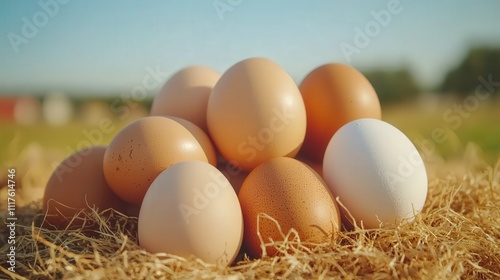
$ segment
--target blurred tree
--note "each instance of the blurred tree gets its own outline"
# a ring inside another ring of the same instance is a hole
[[[462,95],[466,95],[475,90],[479,83],[478,78],[480,76],[487,80],[489,75],[493,75],[491,80],[496,81],[500,81],[500,48],[486,48],[475,48],[471,49],[460,64],[456,68],[449,71],[442,84],[440,90],[443,92],[453,92]]]
[[[409,70],[405,69],[400,69],[396,70],[376,70],[368,72],[362,72],[372,84],[378,95],[381,103],[389,103],[401,101],[415,97],[420,91],[420,90]]]

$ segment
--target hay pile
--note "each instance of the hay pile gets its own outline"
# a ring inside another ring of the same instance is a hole
[[[78,230],[52,231],[39,227],[43,221],[39,203],[17,209],[18,222],[17,231],[17,275],[7,271],[5,260],[1,263],[0,278],[31,279],[61,278],[68,279],[113,279],[218,278],[222,277],[230,279],[251,278],[322,278],[341,277],[347,279],[406,279],[411,278],[456,279],[460,278],[477,279],[500,279],[500,161],[493,167],[486,164],[470,151],[462,161],[442,163],[427,159],[426,165],[429,170],[429,194],[423,211],[413,223],[407,223],[376,230],[367,230],[358,228],[351,232],[343,231],[329,242],[322,244],[304,244],[294,232],[284,233],[286,242],[269,242],[268,246],[275,246],[282,252],[282,256],[250,260],[242,253],[231,267],[223,268],[206,264],[194,258],[186,259],[171,255],[153,255],[143,250],[136,244],[137,220],[115,212],[91,213],[86,218],[86,225]],[[7,230],[4,226],[0,228],[0,243],[5,244]],[[0,249],[0,259],[4,260],[9,246],[3,245]],[[6,213],[2,212],[0,219],[5,220]]]

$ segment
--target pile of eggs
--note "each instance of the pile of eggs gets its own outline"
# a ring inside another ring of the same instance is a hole
[[[107,146],[89,147],[70,156],[57,167],[47,185],[43,203],[47,223],[61,229],[77,222],[76,215],[91,208],[105,209],[110,208],[129,213],[137,208],[139,245],[152,253],[167,253],[186,257],[195,256],[210,264],[227,265],[234,260],[243,243],[249,256],[260,257],[263,253],[263,243],[283,240],[283,235],[294,229],[303,241],[324,242],[341,229],[341,224],[375,228],[404,220],[411,221],[424,205],[427,193],[427,176],[421,157],[409,139],[395,127],[381,120],[381,109],[377,94],[367,79],[354,68],[341,64],[326,64],[310,72],[298,87],[291,78],[278,64],[263,58],[249,58],[235,64],[221,75],[209,68],[200,66],[187,67],[173,75],[154,99],[150,116],[136,120],[121,130]],[[277,254],[273,246],[266,248],[267,255]]]

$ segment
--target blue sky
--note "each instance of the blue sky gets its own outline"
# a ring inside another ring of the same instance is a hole
[[[166,77],[184,67],[195,64],[208,65],[221,73],[239,60],[256,56],[268,57],[278,63],[299,83],[309,71],[320,65],[329,62],[348,63],[363,71],[378,67],[409,67],[419,82],[426,86],[433,86],[440,82],[448,69],[456,65],[470,47],[478,45],[500,46],[500,1],[463,1],[401,0],[397,10],[385,26],[375,22],[373,14],[389,8],[396,0],[366,1],[307,1],[303,0],[285,1],[218,0],[196,1],[123,1],[72,0],[65,4],[50,0],[32,1],[0,0],[0,91],[17,91],[39,89],[74,89],[91,92],[125,91],[141,83],[147,67],[160,69]],[[358,53],[353,53],[348,61],[340,46],[347,44],[357,47],[354,41],[357,29],[375,28],[367,44],[358,46]],[[22,34],[27,20],[38,29],[28,38]],[[52,3],[51,8],[57,10],[49,16],[40,3]],[[11,44],[12,36],[24,39],[23,43]]]

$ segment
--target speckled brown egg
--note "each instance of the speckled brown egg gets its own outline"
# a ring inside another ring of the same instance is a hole
[[[282,241],[283,238],[276,223],[258,214],[263,212],[275,219],[279,224],[285,236],[293,228],[297,231],[302,241],[320,242],[324,241],[340,228],[340,218],[338,208],[323,180],[314,170],[305,164],[295,159],[286,157],[272,159],[256,167],[245,179],[238,195],[242,209],[245,227],[244,242],[251,256],[259,258],[262,254],[261,243],[256,231],[261,234],[264,243],[269,243],[271,238],[275,241]],[[275,255],[278,251],[273,247],[266,247],[267,255]]]
[[[111,190],[105,180],[103,172],[103,158],[106,150],[106,146],[94,146],[83,149],[71,155],[61,162],[51,175],[46,187],[43,199],[43,213],[46,214],[45,220],[48,224],[60,229],[67,227],[71,221],[71,227],[77,227],[82,225],[85,214],[82,211],[90,212],[92,208],[99,211],[111,208],[121,211],[122,203],[119,199]]]
[[[190,160],[200,160],[208,163],[207,156],[199,143],[189,130],[173,119],[159,116],[152,116],[139,119],[122,129],[113,139],[109,145],[104,156],[103,163],[104,175],[110,187],[120,198],[129,203],[140,205],[147,190],[157,175],[170,166],[178,162]]]

